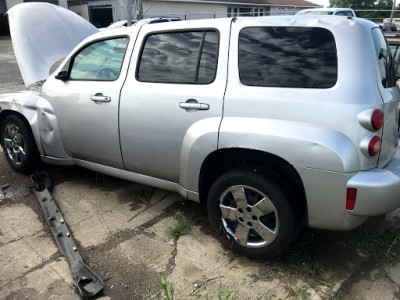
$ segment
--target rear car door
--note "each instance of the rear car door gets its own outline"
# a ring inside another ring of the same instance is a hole
[[[185,29],[180,21],[166,24],[144,25],[140,32],[133,53],[129,73],[121,93],[120,127],[121,147],[124,163],[127,169],[134,172],[174,182],[179,182],[180,166],[180,161],[185,135],[190,134],[194,135],[199,134],[194,128],[198,123],[203,121],[204,126],[210,126],[214,150],[217,146],[218,130],[222,116],[223,100],[226,83],[230,20],[216,20],[212,24],[201,22],[185,22]]]

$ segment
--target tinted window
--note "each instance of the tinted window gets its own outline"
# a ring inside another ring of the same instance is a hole
[[[395,70],[391,52],[388,47],[385,39],[383,34],[381,30],[375,27],[372,31],[372,35],[375,47],[376,53],[376,58],[378,62],[379,71],[380,77],[383,87],[391,87],[395,86],[396,82]]]
[[[146,39],[140,60],[137,77],[140,81],[150,82],[171,83],[198,83],[205,84],[210,83],[214,80],[216,71],[218,47],[218,34],[214,31],[196,31],[192,32],[184,32],[162,33],[151,35]]]
[[[128,42],[128,38],[116,38],[118,39],[105,40],[91,44],[79,52],[74,58],[72,67],[70,73],[70,78],[73,79],[96,80],[114,80],[118,78]]]
[[[350,11],[337,11],[335,14],[335,15],[340,16],[348,16],[353,17],[353,13]]]
[[[331,11],[302,11],[297,14],[301,15],[331,15],[334,13]]]
[[[400,44],[392,44],[389,42],[390,47],[392,56],[394,61],[394,64],[397,72],[396,75],[398,79],[400,76],[400,71],[399,67],[400,59]]]
[[[244,29],[240,32],[239,39],[239,71],[240,79],[243,84],[253,86],[276,87],[311,88],[328,88],[334,86],[337,80],[337,66],[336,45],[332,33],[326,29],[320,28],[285,27],[253,27]]]
[[[160,19],[156,20],[150,21],[150,24],[154,24],[159,23],[169,22],[169,20],[167,19]]]

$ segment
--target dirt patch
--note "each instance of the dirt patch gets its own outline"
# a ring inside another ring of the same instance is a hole
[[[16,173],[8,164],[5,158],[4,153],[0,146],[0,161],[1,169],[0,182],[0,186],[5,184],[9,184],[11,186],[1,191],[0,189],[0,205],[12,205],[18,203],[22,203],[26,205],[32,209],[40,218],[43,218],[42,210],[33,191],[34,186],[30,180],[30,178],[28,175]]]
[[[118,199],[120,203],[129,203],[131,212],[132,211],[134,211],[138,210],[144,206],[149,204],[149,203],[151,199],[154,194],[154,188],[153,188],[146,186],[136,185],[136,186],[130,189],[119,194],[119,199]]]
[[[24,288],[22,289],[18,289],[20,290],[11,293],[4,299],[7,300],[23,300],[30,299],[34,300],[39,299],[37,300],[42,299],[42,297],[35,289],[29,288]]]

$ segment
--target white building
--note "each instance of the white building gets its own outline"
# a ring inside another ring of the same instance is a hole
[[[198,19],[237,16],[258,16],[281,15],[291,15],[302,9],[318,7],[316,4],[303,0],[143,0],[143,13],[144,17],[179,17],[182,19]],[[127,19],[127,0],[68,0],[68,8],[85,18],[98,27],[104,27],[115,21]],[[134,18],[139,12],[139,0],[133,0],[132,15]]]

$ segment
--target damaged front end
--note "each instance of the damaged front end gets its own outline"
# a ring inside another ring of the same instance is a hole
[[[69,164],[69,157],[64,150],[58,128],[58,124],[52,107],[48,100],[41,97],[42,87],[49,76],[50,71],[56,71],[55,66],[62,60],[82,41],[87,37],[98,32],[98,29],[86,20],[75,13],[61,7],[47,3],[21,3],[13,7],[7,12],[8,16],[12,43],[18,65],[25,85],[28,91],[0,95],[0,126],[5,117],[15,113],[22,116],[30,125],[39,153],[44,161],[48,156],[59,160],[61,164]]]

